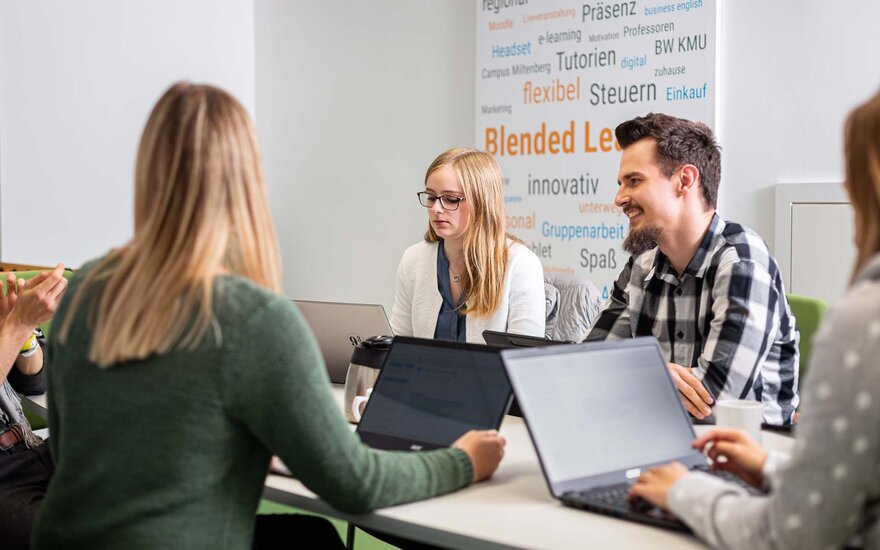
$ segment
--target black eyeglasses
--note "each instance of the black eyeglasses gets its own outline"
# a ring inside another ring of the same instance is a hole
[[[439,199],[443,209],[453,211],[459,208],[461,202],[466,198],[449,195],[437,195],[427,192],[419,192],[417,195],[421,205],[427,208],[433,207],[438,199]]]

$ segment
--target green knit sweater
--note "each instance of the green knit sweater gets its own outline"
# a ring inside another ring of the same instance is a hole
[[[310,329],[293,303],[238,277],[222,277],[216,281],[214,311],[220,339],[209,333],[196,351],[178,351],[101,369],[86,359],[91,334],[85,315],[95,296],[92,291],[76,314],[75,324],[64,346],[52,339],[48,353],[49,443],[57,467],[35,526],[33,545],[37,548],[250,548],[255,516],[271,454],[278,454],[298,479],[335,508],[351,513],[442,494],[467,485],[473,476],[470,459],[458,448],[418,453],[375,451],[361,444],[333,400],[326,370]],[[75,276],[57,315],[62,320],[86,270]]]

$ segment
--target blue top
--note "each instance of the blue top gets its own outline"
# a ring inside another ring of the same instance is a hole
[[[459,302],[456,306],[453,300],[448,274],[449,270],[449,263],[444,251],[444,244],[441,239],[438,246],[437,261],[438,290],[442,298],[442,302],[437,321],[434,335],[434,339],[452,340],[466,342],[466,316],[458,314],[457,310],[465,305],[465,295],[460,296]]]

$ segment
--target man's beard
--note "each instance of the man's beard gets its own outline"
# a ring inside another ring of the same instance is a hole
[[[640,229],[630,229],[628,234],[622,245],[623,249],[633,256],[637,256],[657,246],[657,240],[661,233],[661,229],[653,225],[647,225]]]

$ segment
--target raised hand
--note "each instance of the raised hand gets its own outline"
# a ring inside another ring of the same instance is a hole
[[[6,321],[32,329],[50,320],[56,311],[62,296],[67,287],[67,281],[63,276],[64,265],[59,263],[53,271],[42,273],[30,280],[16,280],[13,273],[7,276],[7,294],[3,301],[2,309],[6,310]]]

